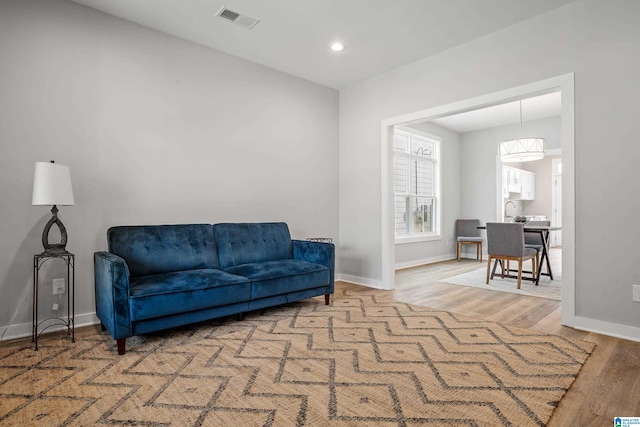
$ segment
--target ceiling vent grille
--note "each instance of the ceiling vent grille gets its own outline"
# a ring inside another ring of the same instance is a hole
[[[216,15],[227,20],[235,23],[249,29],[253,28],[259,21],[259,19],[254,18],[248,15],[236,12],[229,9],[223,6]]]

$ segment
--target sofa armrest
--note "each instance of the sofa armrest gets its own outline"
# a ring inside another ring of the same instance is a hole
[[[293,240],[293,249],[294,259],[307,261],[323,265],[329,268],[330,272],[330,281],[329,285],[330,291],[329,293],[333,293],[334,289],[335,265],[335,246],[331,243],[317,242],[297,240]]]
[[[130,295],[129,270],[124,259],[111,253],[102,251],[94,253],[94,268],[96,313],[102,324],[110,333],[114,339],[122,339],[133,335],[130,313],[129,297]]]

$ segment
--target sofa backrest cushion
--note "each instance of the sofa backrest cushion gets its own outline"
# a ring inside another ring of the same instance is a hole
[[[288,227],[286,223],[223,223],[214,225],[214,230],[220,267],[224,269],[243,264],[293,258],[293,246]]]
[[[214,239],[213,226],[209,224],[187,224],[183,225],[118,226],[110,228],[107,232],[108,248],[110,252],[125,259],[130,272],[133,277],[187,270],[219,268]]]

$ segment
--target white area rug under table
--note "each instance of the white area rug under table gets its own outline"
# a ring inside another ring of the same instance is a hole
[[[527,280],[522,280],[521,285],[521,289],[517,289],[517,280],[509,278],[502,279],[497,273],[487,286],[486,282],[486,267],[458,275],[439,280],[444,283],[478,288],[518,294],[543,298],[561,301],[562,276],[554,273],[554,280],[550,280],[548,276],[541,276],[540,281],[537,287],[534,282]],[[510,274],[518,274],[513,272]]]

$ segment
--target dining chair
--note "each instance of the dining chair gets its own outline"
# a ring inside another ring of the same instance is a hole
[[[486,284],[489,284],[489,280],[493,278],[499,261],[501,264],[501,277],[515,277],[508,274],[505,276],[505,268],[508,261],[518,261],[517,289],[521,288],[523,261],[532,260],[532,272],[535,272],[535,258],[536,250],[532,248],[526,248],[524,241],[524,233],[523,224],[519,223],[487,223],[486,225],[488,252],[489,257],[487,267]],[[491,260],[495,260],[493,270],[491,270]],[[532,274],[531,280],[535,280],[535,275]]]
[[[480,219],[457,219],[455,228],[457,244],[457,258],[459,262],[461,258],[462,245],[471,244],[476,246],[476,258],[483,262],[482,249],[483,239],[481,236],[481,232],[478,228],[480,225]]]

